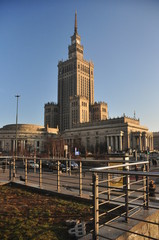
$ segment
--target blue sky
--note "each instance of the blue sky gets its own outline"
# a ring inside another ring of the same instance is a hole
[[[44,104],[50,101],[57,102],[57,65],[59,60],[68,58],[68,46],[70,43],[70,36],[73,36],[75,11],[77,10],[78,33],[81,37],[81,42],[84,47],[84,59],[94,61],[95,101],[104,101],[108,103],[109,118],[121,116],[125,113],[126,116],[133,117],[135,110],[137,118],[140,118],[141,125],[147,126],[150,131],[159,131],[159,113],[158,109],[159,101],[159,1],[155,0],[135,0],[131,1],[123,0],[67,0],[0,0],[0,81],[1,85],[0,90],[0,127],[9,124],[15,123],[16,119],[16,100],[15,95],[20,93],[19,106],[19,123],[28,123],[44,125]]]

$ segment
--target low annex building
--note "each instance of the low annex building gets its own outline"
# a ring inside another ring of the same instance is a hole
[[[123,117],[110,119],[97,122],[93,123],[85,123],[77,125],[73,128],[69,130],[65,130],[64,134],[62,135],[64,139],[66,144],[72,149],[76,148],[80,149],[80,148],[84,147],[86,151],[95,152],[100,145],[103,144],[103,146],[107,152],[121,152],[125,151],[126,152],[132,150],[142,151],[153,150],[153,133],[149,132],[148,128],[140,125],[139,119],[130,118],[125,116]]]
[[[49,137],[56,137],[59,131],[58,128],[45,128],[42,126],[30,124],[18,124],[17,127],[17,151],[19,155],[25,155],[28,153],[33,153],[35,152],[40,153],[44,151],[45,145]],[[6,125],[1,128],[0,129],[0,151],[3,152],[9,153],[11,154],[15,152],[16,140],[16,124],[9,124],[11,125]]]

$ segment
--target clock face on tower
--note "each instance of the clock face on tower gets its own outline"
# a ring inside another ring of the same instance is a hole
[[[80,42],[77,38],[76,40],[74,40],[73,39],[72,44],[76,43],[80,44]]]

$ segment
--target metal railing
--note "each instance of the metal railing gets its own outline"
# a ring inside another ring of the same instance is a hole
[[[159,172],[149,172],[149,161],[142,161],[144,162],[139,162],[120,164],[99,168],[91,168],[92,175],[93,199],[93,219],[92,217],[93,225],[93,239],[96,240],[100,237],[103,239],[114,239],[106,234],[102,235],[100,229],[107,226],[107,227],[129,233],[130,234],[135,234],[136,237],[144,237],[144,239],[155,239],[157,240],[159,236],[156,238],[150,235],[146,235],[143,233],[139,233],[129,230],[123,224],[123,228],[121,225],[121,221],[127,223],[131,220],[137,221],[144,222],[148,224],[153,224],[159,226],[159,224],[154,222],[142,219],[138,217],[132,217],[137,213],[142,210],[155,209],[159,209],[159,207],[154,206],[150,204],[149,195],[149,177],[154,178],[159,177]],[[120,226],[114,225],[114,221],[116,224],[119,220]],[[137,166],[141,168],[140,172],[136,167]],[[156,190],[156,195],[159,194]],[[135,166],[136,170],[133,169]]]
[[[87,198],[90,199],[91,194],[93,198],[93,216],[91,220],[91,224],[93,221],[93,239],[98,239],[101,237],[107,239],[113,239],[106,234],[102,235],[101,232],[102,227],[106,226],[112,229],[116,229],[130,233],[136,234],[136,236],[143,236],[148,239],[157,239],[157,238],[134,232],[123,227],[115,226],[112,223],[120,221],[127,223],[131,220],[136,221],[140,221],[136,214],[142,210],[146,211],[149,209],[159,209],[159,207],[153,205],[149,198],[149,180],[152,179],[159,178],[159,173],[153,172],[149,172],[149,161],[137,162],[139,161],[132,162],[124,160],[84,160],[86,159],[79,160],[75,160],[78,164],[78,169],[71,169],[71,162],[72,160],[59,158],[57,159],[41,159],[34,157],[3,157],[3,166],[0,160],[0,181],[7,180],[28,186],[32,186],[40,189],[44,189],[60,193]],[[150,221],[142,219],[142,222],[153,224],[157,224]],[[156,191],[156,196],[159,196],[159,192]]]
[[[91,183],[92,179],[91,174],[89,171],[90,166],[83,166],[84,161],[80,160],[75,160],[78,165],[74,166],[70,165],[75,159],[68,160],[70,159],[64,159],[60,158],[52,159],[49,158],[41,159],[33,157],[22,158],[20,157],[4,157],[3,164],[5,161],[5,166],[3,167],[0,161],[0,180],[8,180],[14,182],[18,182],[25,185],[32,186],[40,188],[67,194],[76,195],[82,197],[84,191],[84,194],[89,196],[91,191]]]

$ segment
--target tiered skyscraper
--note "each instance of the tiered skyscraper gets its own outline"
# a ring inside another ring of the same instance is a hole
[[[92,107],[94,106],[94,64],[90,61],[86,61],[83,56],[84,47],[81,44],[81,39],[78,34],[77,21],[77,13],[75,13],[74,33],[71,37],[71,45],[68,46],[68,59],[65,61],[59,61],[58,66],[58,104],[51,103],[45,104],[45,126],[49,124],[49,127],[57,127],[51,123],[57,122],[61,133],[66,129],[70,129],[79,123],[83,123],[93,121],[94,111],[98,111],[98,112],[103,110],[103,114],[97,114],[102,117],[97,120],[107,119],[107,103],[96,103],[96,107]],[[58,113],[58,119],[55,120],[55,115],[57,119],[57,111]]]
[[[72,113],[72,122],[70,122],[70,99],[73,107],[74,102],[76,106],[75,96],[78,96],[78,101],[77,105],[79,105],[80,99],[82,97],[86,97],[82,99],[84,103],[85,101],[88,106],[85,111],[83,108],[83,120],[89,121],[89,114],[89,105],[94,104],[94,74],[93,76],[94,69],[94,64],[83,59],[83,47],[81,44],[81,39],[78,34],[77,27],[77,12],[75,15],[75,20],[74,33],[71,39],[71,44],[68,48],[68,60],[64,61],[60,61],[58,64],[58,102],[60,118],[60,131],[71,127],[75,123],[79,122],[79,114],[76,108]],[[88,103],[86,102],[88,98]]]

